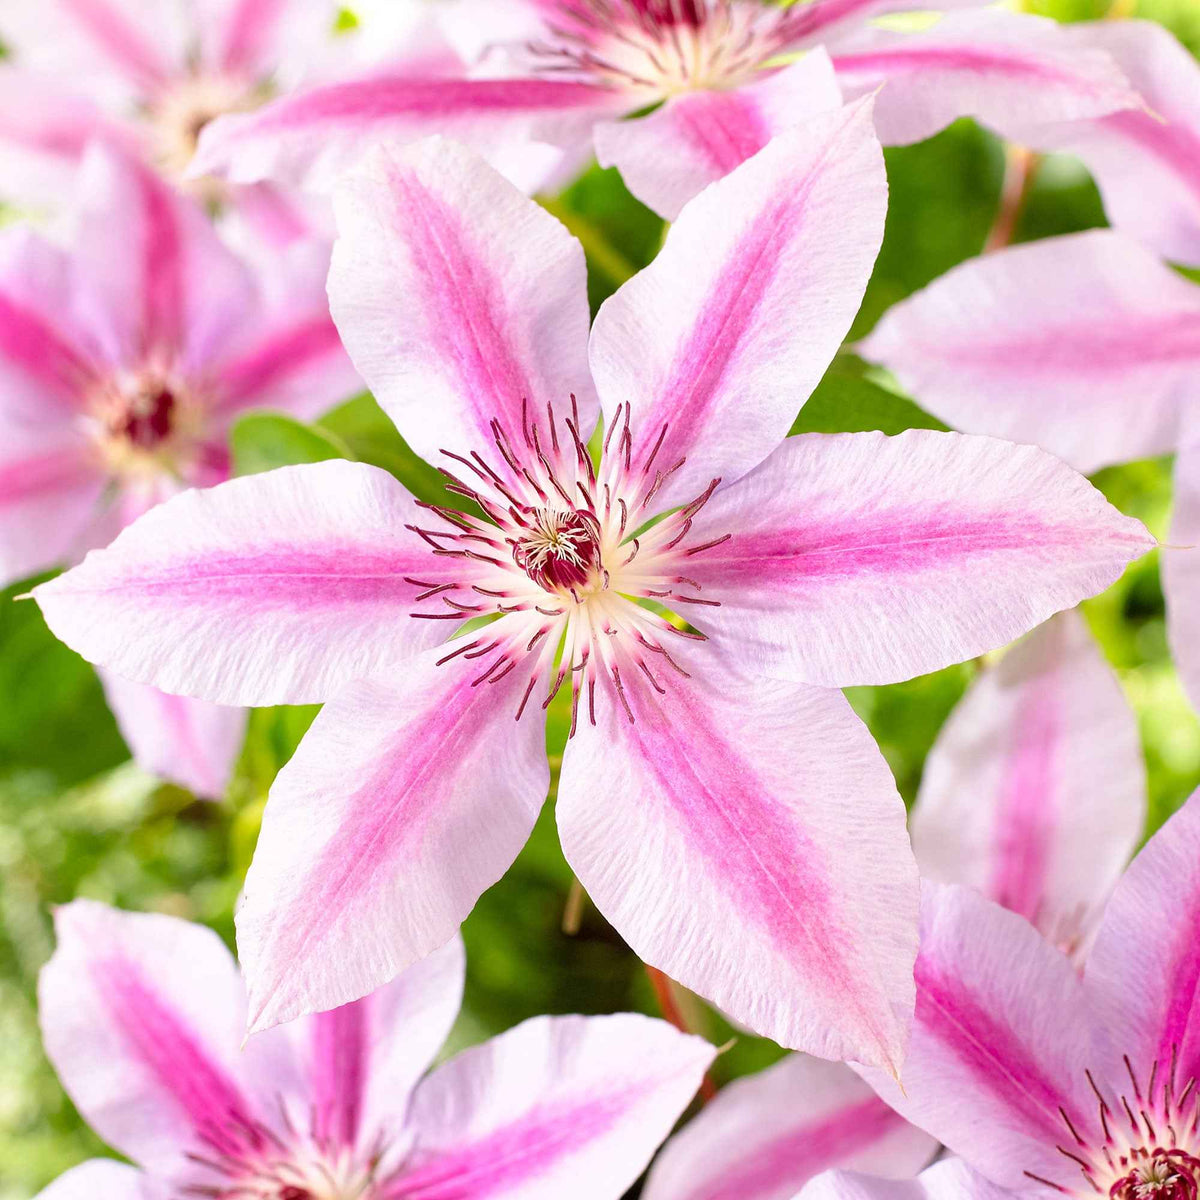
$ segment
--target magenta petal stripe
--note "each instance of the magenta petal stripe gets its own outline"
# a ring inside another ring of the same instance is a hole
[[[218,409],[224,416],[253,403],[264,390],[285,384],[289,376],[310,370],[321,358],[339,352],[341,344],[336,328],[328,317],[315,317],[272,332],[264,341],[252,347],[247,353],[222,367],[220,374],[221,392]]]
[[[78,405],[80,389],[93,374],[91,366],[79,351],[41,315],[23,306],[10,281],[5,292],[0,292],[0,355],[5,361],[6,367],[15,367],[59,398]]]
[[[227,20],[221,52],[222,65],[225,70],[234,71],[251,69],[256,65],[275,26],[285,15],[290,0],[235,0],[233,10]]]
[[[319,1140],[349,1147],[355,1145],[359,1133],[367,1079],[370,1030],[370,1000],[363,1000],[317,1014],[312,1019],[312,1060],[311,1077],[314,1132]]]
[[[170,68],[153,46],[144,40],[140,31],[130,26],[123,15],[116,11],[103,0],[58,0],[87,31],[96,44],[114,63],[142,86],[149,87],[162,82],[166,77]]]

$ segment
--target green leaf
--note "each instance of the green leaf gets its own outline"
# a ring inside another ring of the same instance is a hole
[[[798,415],[789,433],[810,433],[857,432],[875,430],[891,435],[913,428],[947,430],[946,426],[905,397],[873,383],[850,365],[839,361],[826,374]]]
[[[347,456],[387,470],[403,483],[416,497],[429,503],[450,504],[458,509],[463,502],[446,491],[444,477],[410,448],[392,422],[368,392],[333,409],[317,423],[317,427],[347,449]]]
[[[285,414],[266,412],[254,412],[241,417],[234,425],[229,438],[235,475],[247,475],[262,472],[283,466],[354,457],[347,447],[326,430],[305,424]]]

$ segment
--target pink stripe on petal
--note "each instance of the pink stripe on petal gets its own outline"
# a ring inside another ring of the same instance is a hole
[[[0,461],[0,510],[93,484],[100,475],[82,444],[52,448],[7,462]]]
[[[311,369],[314,363],[326,356],[341,351],[341,340],[330,318],[318,316],[272,333],[266,340],[222,369],[221,376],[222,394],[217,408],[223,415],[255,403],[260,392],[285,384],[287,375]]]
[[[315,1015],[312,1019],[312,1042],[311,1099],[314,1117],[314,1131],[319,1139],[343,1146],[354,1146],[359,1134],[368,1071],[369,1001],[360,1001]]]
[[[778,135],[769,146],[687,203],[655,261],[605,302],[594,324],[590,348],[591,367],[610,422],[621,404],[632,404],[632,425],[646,456],[666,427],[657,458],[664,471],[686,458],[657,494],[656,504],[669,505],[690,499],[717,476],[729,484],[757,465],[781,442],[796,412],[828,365],[856,311],[878,247],[886,202],[886,184],[881,152],[873,130],[869,101],[812,117],[803,127]]]
[[[7,367],[15,367],[60,397],[78,405],[80,388],[93,376],[93,370],[85,357],[39,314],[21,304],[20,300],[11,294],[0,293],[0,353]]]
[[[493,444],[492,420],[498,420],[511,437],[520,435],[526,400],[529,424],[545,426],[546,404],[553,402],[559,412],[570,412],[570,394],[577,396],[582,437],[593,427],[596,407],[586,360],[587,335],[586,268],[582,248],[557,221],[464,147],[432,138],[398,155],[382,148],[334,199],[339,229],[329,280],[330,307],[353,363],[415,451],[434,461],[442,449],[483,452]]]
[[[154,86],[164,81],[168,72],[168,67],[154,47],[145,41],[140,32],[128,24],[123,14],[116,11],[103,0],[58,0],[87,31],[93,40],[107,56],[141,86]]]
[[[137,252],[141,254],[141,277],[142,331],[146,350],[174,349],[180,346],[184,335],[185,306],[184,255],[183,238],[175,210],[177,202],[163,184],[148,171],[137,171],[137,201],[142,207],[141,233],[143,241]]]
[[[257,66],[276,25],[282,18],[288,6],[288,0],[236,0],[236,4],[228,20],[221,49],[221,66],[229,71],[250,70]]]
[[[436,664],[447,652],[441,646],[403,664],[403,685],[361,682],[342,690],[327,705],[273,787],[238,922],[239,947],[251,997],[251,1026],[262,1029],[305,1012],[333,1007],[364,996],[451,938],[483,890],[498,879],[524,843],[545,797],[548,775],[541,714],[529,713],[519,726],[512,719],[528,681],[523,672],[510,672],[496,683],[475,683],[493,662]]]
[[[262,1149],[266,1142],[255,1129],[250,1107],[234,1082],[210,1056],[179,1013],[156,990],[133,962],[118,957],[93,962],[92,971],[95,986],[107,1007],[109,1019],[119,1028],[129,1054],[151,1074],[164,1095],[169,1096],[193,1124],[199,1138],[220,1152],[236,1155],[248,1146]]]
[[[633,725],[616,704],[598,705],[596,728],[582,717],[565,754],[557,811],[564,852],[593,900],[642,958],[698,992],[759,1033],[820,1055],[897,1065],[903,1054],[911,973],[911,910],[900,905],[913,896],[913,877],[894,786],[874,745],[836,692],[734,674],[711,654],[682,660],[691,677],[670,684],[662,698],[643,685],[628,686]],[[679,877],[690,881],[683,891],[662,882]]]

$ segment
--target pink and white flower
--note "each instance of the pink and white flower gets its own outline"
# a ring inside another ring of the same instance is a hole
[[[964,887],[924,884],[921,952],[917,961],[918,1011],[902,1093],[877,1071],[871,1081],[898,1111],[928,1131],[990,1182],[1025,1195],[1107,1196],[1117,1200],[1186,1200],[1200,1189],[1200,1102],[1195,1085],[1200,1069],[1200,961],[1195,934],[1200,885],[1200,799],[1198,793],[1155,835],[1131,865],[1112,895],[1081,979],[1074,966],[1023,919]]]
[[[90,141],[99,138],[139,156],[177,183],[183,179],[203,127],[222,114],[251,111],[300,85],[370,68],[383,43],[392,66],[421,74],[460,65],[443,43],[435,53],[422,27],[429,20],[418,0],[389,0],[390,22],[372,21],[368,36],[333,35],[340,4],[335,0],[53,0],[32,4],[11,1],[0,6],[0,36],[13,58],[0,69],[0,161],[5,199],[56,207],[75,192],[78,166]],[[235,199],[240,213],[271,243],[284,244],[324,226],[325,216],[298,198],[268,186],[239,189],[232,195],[214,180],[198,181],[194,190],[207,199]]]
[[[467,511],[417,505],[390,475],[345,461],[290,468],[177,497],[36,595],[53,630],[84,655],[133,679],[231,704],[329,702],[274,787],[238,921],[254,1029],[360,997],[445,941],[526,840],[548,789],[543,710],[564,687],[573,707],[556,809],[564,851],[584,886],[638,955],[785,1046],[898,1067],[910,1022],[917,883],[901,803],[882,757],[836,687],[901,679],[983,652],[1109,584],[1154,541],[1069,468],[1035,448],[936,432],[784,437],[851,324],[881,239],[887,184],[867,102],[784,135],[686,207],[656,261],[603,305],[589,340],[583,251],[561,226],[468,151],[437,139],[402,153],[380,151],[336,199],[341,230],[329,283],[334,313],[351,357],[415,451],[442,460]],[[586,448],[599,410],[605,418],[599,465]]]
[[[233,959],[212,931],[168,916],[123,913],[95,902],[76,901],[57,911],[58,949],[39,979],[40,1013],[46,1050],[71,1098],[98,1134],[136,1166],[96,1159],[70,1171],[42,1193],[42,1200],[140,1200],[193,1196],[222,1200],[521,1200],[616,1200],[633,1183],[693,1096],[715,1051],[709,1044],[642,1015],[535,1018],[424,1073],[452,1028],[462,996],[464,961],[457,939],[368,998],[275,1031],[239,1050],[245,1018],[245,990]]]
[[[809,1179],[833,1166],[898,1179],[909,1179],[932,1159],[938,1148],[935,1140],[896,1114],[847,1065],[791,1054],[772,1067],[726,1085],[685,1127],[667,1142],[655,1162],[642,1194],[645,1200],[790,1200]]]
[[[253,405],[313,415],[360,388],[330,317],[323,284],[328,252],[302,243],[277,259],[274,277],[255,274],[220,241],[201,208],[175,194],[149,170],[111,150],[95,145],[82,168],[81,195],[69,250],[21,227],[0,235],[0,582],[5,584],[77,559],[161,500],[187,487],[213,484],[229,476],[227,437],[231,422]],[[106,689],[123,731],[143,765],[206,796],[220,796],[241,742],[245,713],[142,689],[104,674]]]
[[[478,66],[469,78],[417,79],[396,70],[296,93],[252,114],[226,117],[205,130],[194,169],[245,182],[272,179],[326,188],[373,146],[442,132],[489,152],[498,141],[544,140],[576,152],[594,134],[601,163],[618,166],[635,195],[671,220],[690,198],[762,148],[773,136],[841,104],[843,86],[852,99],[875,92],[884,83],[877,114],[884,140],[908,141],[927,136],[959,116],[973,115],[1007,134],[1024,135],[1032,125],[1096,117],[1142,103],[1107,53],[1071,43],[1054,22],[999,12],[955,13],[919,36],[883,31],[866,23],[881,13],[914,8],[914,0],[820,0],[787,7],[753,0],[460,0],[443,6],[448,34]],[[949,0],[942,8],[975,7],[981,0]],[[651,114],[619,121],[659,104]]]
[[[928,757],[909,828],[921,876],[938,882],[967,884],[1031,921],[1052,942],[1081,961],[1105,904],[1141,838],[1146,812],[1146,778],[1136,718],[1080,614],[1071,612],[1055,616],[981,674],[950,717]]]

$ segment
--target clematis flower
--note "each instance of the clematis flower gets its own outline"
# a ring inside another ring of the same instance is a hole
[[[385,71],[282,98],[253,114],[228,116],[204,130],[193,170],[244,182],[268,179],[328,188],[371,147],[442,132],[489,152],[498,141],[534,139],[576,151],[594,136],[601,163],[618,166],[634,194],[670,220],[688,199],[762,148],[773,136],[841,103],[840,79],[854,99],[883,88],[878,116],[885,141],[922,139],[960,116],[975,115],[1008,135],[1025,135],[1032,125],[1098,116],[1142,104],[1108,54],[1067,41],[1056,23],[1010,13],[956,13],[921,35],[888,33],[865,24],[872,16],[914,8],[914,0],[823,0],[781,7],[754,0],[462,0],[441,6],[448,35],[466,58],[482,58],[472,77],[414,80],[409,72]],[[938,7],[976,6],[981,0],[952,0]]]
[[[645,1200],[790,1200],[808,1179],[834,1166],[895,1178],[910,1178],[933,1158],[938,1148],[933,1138],[898,1117],[848,1066],[791,1054],[772,1067],[728,1084],[677,1134],[668,1141],[655,1162],[642,1194]]]
[[[463,987],[463,953],[457,939],[369,998],[281,1029],[239,1051],[246,995],[233,959],[213,932],[173,917],[124,913],[91,901],[76,901],[57,911],[58,950],[40,975],[39,996],[44,1045],[68,1094],[98,1134],[136,1166],[96,1159],[68,1172],[41,1194],[41,1200],[142,1200],[191,1196],[223,1200],[548,1200],[566,1195],[586,1200],[617,1200],[634,1181],[695,1092],[715,1052],[709,1044],[642,1015],[534,1018],[424,1074],[457,1015]]]
[[[948,720],[930,752],[909,826],[921,876],[938,882],[967,884],[1031,921],[1052,942],[1081,961],[1108,898],[1140,840],[1146,815],[1146,779],[1136,718],[1079,613],[1063,613],[1050,620],[981,674]]]
[[[929,1168],[915,1181],[892,1182],[869,1175],[840,1170],[832,1170],[820,1176],[803,1189],[794,1200],[1004,1200],[1013,1193],[997,1187],[973,1171],[960,1160],[951,1158],[942,1161]]]
[[[1197,1004],[1200,961],[1196,946],[1197,863],[1200,859],[1200,795],[1193,795],[1140,852],[1113,893],[1082,975],[1025,921],[965,887],[925,884],[921,950],[917,964],[917,1018],[904,1078],[905,1096],[884,1076],[874,1074],[871,1081],[897,1110],[935,1136],[990,1182],[1032,1196],[1111,1197],[1115,1200],[1185,1200],[1200,1188],[1200,1139],[1195,1081],[1198,1071]]]
[[[3,190],[8,200],[56,207],[75,191],[77,168],[89,143],[97,137],[145,159],[173,181],[181,181],[205,124],[222,114],[250,111],[300,84],[371,66],[364,46],[384,41],[393,64],[418,73],[444,68],[451,52],[444,45],[435,51],[421,27],[422,6],[410,0],[389,0],[395,15],[385,30],[373,21],[369,36],[332,36],[340,5],[334,0],[47,0],[38,4],[8,3],[0,7],[0,36],[14,59],[0,71],[0,165],[5,168]],[[239,214],[272,243],[284,244],[322,227],[322,216],[291,195],[267,186],[229,191],[205,180],[195,188],[206,199],[235,199]]]
[[[442,461],[465,510],[418,506],[388,474],[340,461],[287,469],[180,496],[37,594],[53,631],[87,657],[136,680],[225,703],[329,702],[274,787],[238,920],[254,1029],[363,995],[445,941],[526,840],[548,788],[543,710],[565,689],[573,711],[556,806],[563,850],[583,885],[638,955],[783,1045],[897,1067],[910,1015],[917,883],[899,798],[879,751],[835,688],[904,678],[984,651],[1107,585],[1154,541],[1076,474],[1038,449],[934,432],[784,438],[854,317],[881,239],[887,184],[868,102],[784,135],[687,206],[655,262],[605,302],[589,341],[583,251],[555,220],[466,150],[436,139],[404,153],[381,150],[336,199],[340,232],[329,283],[334,315],[352,359],[416,452]],[[599,409],[605,417],[598,464],[586,448]]]
[[[95,146],[83,165],[76,225],[68,251],[23,228],[10,228],[0,241],[0,585],[79,559],[154,504],[188,486],[216,483],[229,475],[227,439],[230,424],[252,405],[314,415],[361,387],[340,345],[322,287],[328,253],[300,243],[279,261],[272,275],[255,274],[221,243],[201,209],[175,194],[149,170],[107,148]],[[245,713],[142,688],[103,673],[106,691],[124,735],[142,765],[205,796],[220,796],[241,744]]]

